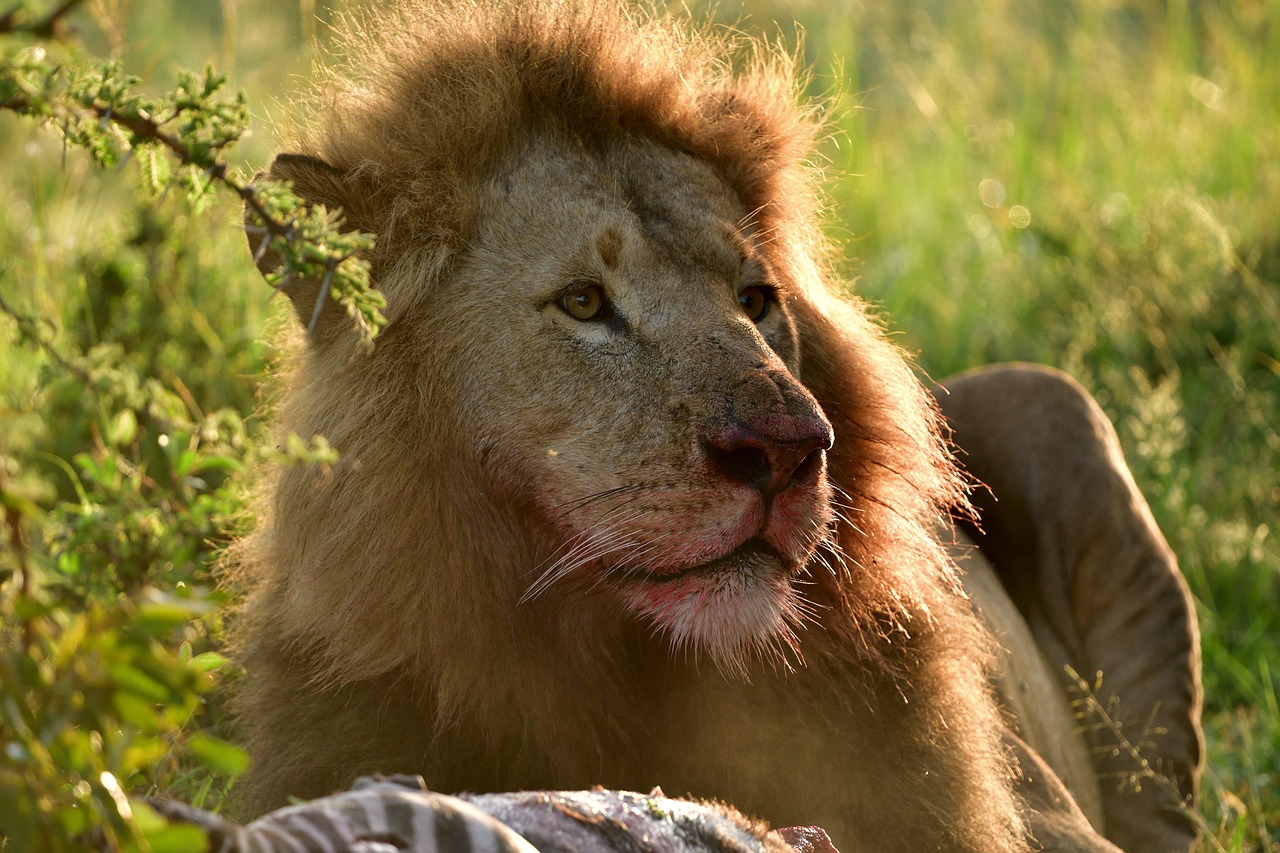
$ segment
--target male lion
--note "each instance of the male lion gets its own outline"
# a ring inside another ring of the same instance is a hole
[[[277,420],[283,430],[325,435],[343,456],[331,470],[279,470],[236,562],[251,591],[236,628],[248,680],[237,706],[255,766],[242,791],[248,813],[340,788],[362,773],[418,772],[438,792],[649,786],[723,800],[776,824],[821,824],[843,850],[1116,850],[1097,830],[1134,849],[1185,849],[1194,835],[1181,806],[1193,799],[1200,757],[1194,631],[1185,590],[1095,406],[1061,376],[1025,368],[965,378],[942,399],[974,471],[999,497],[975,535],[1009,592],[978,553],[960,552],[981,610],[1008,648],[999,656],[937,534],[948,512],[966,513],[966,486],[941,437],[938,408],[873,320],[828,284],[808,156],[818,120],[798,103],[788,58],[758,44],[739,45],[609,0],[438,1],[371,14],[346,44],[350,62],[322,84],[314,117],[270,169],[313,203],[343,207],[351,225],[381,235],[369,259],[390,319],[372,355],[362,354],[332,304],[296,355]],[[1115,746],[1116,725],[1078,739],[1063,685],[1065,663],[1094,680],[1106,708],[1145,730],[1123,729],[1150,764]],[[288,288],[309,319],[319,282]],[[1005,718],[988,681],[998,659]],[[1096,782],[1100,773],[1134,776],[1139,785]]]

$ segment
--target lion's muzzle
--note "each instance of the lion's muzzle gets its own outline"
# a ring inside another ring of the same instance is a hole
[[[761,493],[767,505],[775,495],[787,489],[792,483],[809,479],[820,468],[823,453],[832,447],[834,438],[831,426],[815,400],[793,377],[779,370],[748,372],[726,398],[721,414],[701,435],[702,450],[712,469],[729,480],[753,487]]]

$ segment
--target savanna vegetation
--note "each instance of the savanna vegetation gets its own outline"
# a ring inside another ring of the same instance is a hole
[[[925,372],[938,378],[974,365],[1015,358],[1059,365],[1080,378],[1114,419],[1135,474],[1193,587],[1203,636],[1208,762],[1202,807],[1206,850],[1274,851],[1280,844],[1280,425],[1280,1],[1134,0],[868,4],[726,0],[714,12],[720,20],[794,44],[802,32],[809,91],[832,104],[822,163],[829,173],[830,232],[843,245],[850,288],[878,305]],[[323,465],[333,454],[323,443],[268,443],[262,421],[272,402],[258,390],[271,367],[273,329],[287,314],[253,267],[240,222],[245,183],[273,152],[272,119],[287,113],[342,4],[300,0],[174,4],[151,0],[84,0],[24,0],[0,15],[0,743],[0,850],[64,850],[89,826],[139,850],[192,850],[193,838],[162,826],[139,799],[156,791],[215,809],[228,800],[243,761],[220,710],[233,670],[221,653],[222,615],[234,591],[217,588],[217,551],[246,524],[242,493],[258,461],[272,453]],[[298,224],[287,191],[251,191],[290,269],[326,275],[372,333],[378,308],[328,219]]]

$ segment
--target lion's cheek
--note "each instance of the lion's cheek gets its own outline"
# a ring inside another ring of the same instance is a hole
[[[581,548],[581,542],[592,541],[600,562],[614,572],[660,576],[689,569],[725,555],[761,530],[766,517],[759,499],[728,499],[726,495],[695,492],[680,494],[664,489],[623,489],[596,499],[567,501],[558,497],[559,490],[542,489],[535,495],[542,527],[559,543],[559,549]]]

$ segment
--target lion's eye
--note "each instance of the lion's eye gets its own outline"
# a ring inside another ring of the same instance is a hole
[[[559,305],[563,311],[573,318],[580,321],[588,321],[601,318],[607,315],[608,303],[602,288],[598,285],[590,284],[569,291],[559,296]]]
[[[754,322],[759,322],[767,313],[770,305],[774,298],[772,291],[767,288],[759,286],[752,286],[743,289],[738,296],[739,303],[746,316]]]

